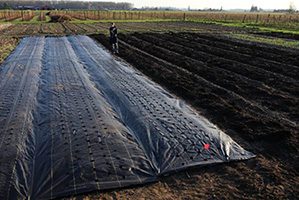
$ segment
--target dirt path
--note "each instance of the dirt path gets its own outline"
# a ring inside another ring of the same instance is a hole
[[[10,27],[12,25],[10,24],[0,24],[0,31],[1,31]]]

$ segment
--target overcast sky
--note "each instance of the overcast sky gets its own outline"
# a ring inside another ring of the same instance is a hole
[[[189,6],[192,8],[196,9],[205,8],[219,8],[223,5],[223,9],[235,9],[233,8],[249,9],[253,5],[266,9],[279,9],[277,8],[285,9],[289,8],[290,2],[294,3],[297,9],[299,9],[299,0],[111,0],[109,1],[122,2],[128,2],[133,3],[135,7],[149,6],[152,7],[171,7],[186,8]]]

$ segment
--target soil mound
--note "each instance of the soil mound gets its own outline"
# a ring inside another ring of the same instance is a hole
[[[47,15],[52,19],[48,22],[57,23],[62,23],[66,21],[71,21],[72,19],[69,15],[61,14],[54,14],[49,13],[45,14]]]

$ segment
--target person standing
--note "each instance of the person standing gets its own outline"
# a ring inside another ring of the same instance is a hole
[[[113,53],[117,53],[117,54],[119,53],[118,48],[118,40],[117,35],[118,31],[116,25],[115,27],[115,23],[111,23],[111,25],[109,29],[110,35],[110,43],[112,46]]]

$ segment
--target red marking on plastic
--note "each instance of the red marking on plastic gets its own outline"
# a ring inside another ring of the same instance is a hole
[[[204,144],[204,146],[203,146],[205,150],[209,150],[210,146],[210,144]]]

